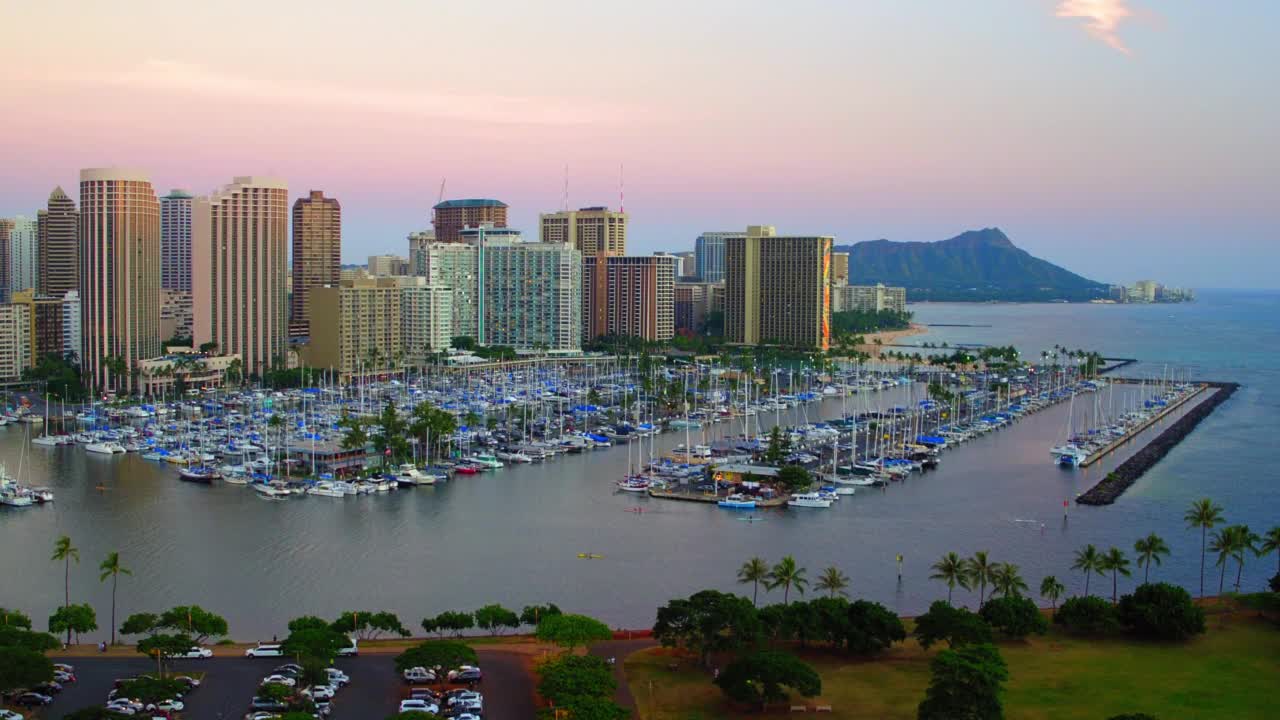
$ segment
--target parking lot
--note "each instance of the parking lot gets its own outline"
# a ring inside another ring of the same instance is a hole
[[[170,663],[173,674],[205,672],[202,686],[184,698],[186,708],[181,716],[186,720],[229,720],[243,717],[260,682],[276,666],[290,661],[286,658],[213,658],[202,660],[181,660]],[[333,704],[332,720],[356,720],[385,717],[395,713],[406,686],[394,670],[394,656],[389,654],[366,654],[356,658],[341,658],[333,664],[351,677],[351,683],[338,694]],[[533,684],[519,655],[505,652],[477,649],[485,679],[477,689],[484,693],[485,720],[523,720],[534,717]],[[58,720],[80,708],[103,704],[115,680],[155,672],[155,664],[144,658],[77,658],[53,659],[74,665],[78,681],[65,687],[45,713],[48,718]]]

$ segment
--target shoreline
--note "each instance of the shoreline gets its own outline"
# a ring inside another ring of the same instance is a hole
[[[912,322],[908,328],[899,330],[889,330],[863,335],[865,343],[856,346],[858,350],[868,351],[873,355],[878,356],[885,347],[892,346],[904,338],[926,334],[929,330],[928,326]],[[879,340],[879,345],[875,342]]]

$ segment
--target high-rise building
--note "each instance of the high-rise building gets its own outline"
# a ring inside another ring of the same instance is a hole
[[[192,224],[191,217],[193,196],[187,191],[180,189],[172,189],[168,195],[160,198],[161,218],[161,262],[162,274],[161,283],[163,289],[190,292],[192,288],[191,266],[192,250]]]
[[[904,287],[887,287],[882,284],[872,286],[856,286],[852,285],[834,286],[832,298],[833,311],[850,311],[873,312],[887,311],[906,312],[906,291]]]
[[[308,295],[311,288],[339,284],[341,269],[341,206],[337,198],[325,198],[323,191],[311,190],[307,197],[295,200],[292,210],[292,284],[290,326],[290,335],[295,337],[306,336],[309,331],[309,314]]]
[[[25,371],[32,363],[31,336],[31,308],[24,304],[0,304],[0,380],[8,381],[20,379]]]
[[[727,238],[725,248],[726,282],[725,318],[725,337],[729,343],[746,345],[773,344],[795,347],[828,349],[830,339],[831,287],[831,254],[834,238],[830,236],[778,236],[772,226],[749,226],[744,236]]]
[[[10,293],[10,244],[11,234],[14,228],[14,220],[6,218],[0,218],[0,303],[9,303]]]
[[[46,210],[39,211],[37,216],[40,272],[39,289],[40,294],[56,297],[64,297],[67,292],[79,290],[79,215],[74,201],[66,195],[61,187],[56,187],[49,196]]]
[[[193,310],[191,293],[179,290],[161,289],[161,333],[162,341],[168,341],[172,339],[184,338],[190,341],[193,331]]]
[[[474,249],[479,255],[480,320],[479,337],[482,344],[508,346],[523,351],[573,352],[581,350],[582,328],[583,261],[581,252],[566,243],[532,243],[486,239]]]
[[[38,286],[39,262],[38,227],[35,219],[19,216],[12,219],[8,248],[9,266],[9,288],[10,294],[25,290],[33,290]]]
[[[429,285],[449,289],[452,295],[451,304],[451,328],[454,336],[470,337],[478,342],[482,341],[479,331],[479,283],[478,252],[475,247],[462,243],[433,243],[422,248],[423,275]]]
[[[160,354],[160,206],[146,173],[116,168],[82,169],[80,173],[80,273],[81,313],[83,347],[80,357],[87,384],[96,388],[132,389],[132,369],[138,361]]]
[[[503,202],[492,199],[460,199],[443,201],[434,206],[432,223],[434,228],[436,242],[454,243],[462,241],[458,234],[463,228],[488,224],[500,228],[507,226],[508,206]]]
[[[368,256],[367,271],[370,276],[379,277],[409,275],[409,260],[403,257],[391,254]]]
[[[394,367],[402,352],[401,332],[402,326],[400,288],[396,278],[362,277],[332,285],[312,288],[309,304],[311,333],[305,351],[306,362],[309,366],[334,371],[345,381],[356,376],[382,373]]]
[[[676,282],[674,288],[674,321],[676,330],[694,333],[701,332],[710,312],[723,310],[723,301],[724,283],[688,282]]]
[[[740,238],[744,235],[739,232],[704,232],[696,239],[694,252],[695,262],[694,274],[703,282],[720,282],[724,280],[725,274],[725,243],[728,238]]]
[[[23,305],[28,307],[30,363],[35,366],[42,357],[49,355],[61,358],[64,354],[63,299],[38,296],[34,289],[17,290],[12,293],[11,302],[16,305]]]
[[[212,195],[194,199],[192,215],[193,241],[193,341],[196,346],[215,342],[218,355],[240,355],[245,375],[260,374],[286,359],[288,331],[287,289],[289,210],[287,185],[283,180],[241,175]]]
[[[400,287],[401,337],[403,355],[407,364],[418,366],[425,365],[432,354],[442,352],[449,348],[453,337],[452,322],[452,307],[453,293],[451,289],[429,285],[425,277],[402,277],[397,279]]]
[[[78,291],[70,290],[63,297],[62,305],[63,353],[64,357],[73,352],[78,359],[82,350],[82,332],[80,295]]]
[[[595,275],[602,267],[606,274],[603,285],[606,295],[594,298],[583,306],[604,308],[604,320],[603,332],[598,332],[589,339],[605,335],[631,336],[653,341],[668,341],[674,334],[675,325],[674,310],[676,267],[677,258],[665,255],[646,256],[605,256],[602,262],[585,261],[583,280],[584,294],[601,285]]]
[[[831,281],[834,286],[848,286],[850,277],[850,254],[847,252],[832,252],[832,266]]]
[[[583,339],[588,340],[608,333],[608,309],[604,301],[608,296],[607,278],[608,274],[606,257],[625,255],[628,216],[620,211],[612,211],[602,206],[584,208],[574,211],[569,210],[540,214],[540,240],[544,243],[566,243],[580,251],[584,262],[593,266],[590,270],[584,270],[583,305]]]
[[[426,250],[428,246],[435,242],[435,234],[433,230],[424,230],[411,233],[407,238],[409,246],[409,273],[416,276],[426,276]]]

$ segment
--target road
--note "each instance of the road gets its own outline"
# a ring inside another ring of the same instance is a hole
[[[633,693],[628,685],[623,666],[625,658],[634,653],[647,648],[657,646],[657,642],[650,637],[625,640],[616,640],[593,645],[589,651],[591,655],[607,659],[612,657],[615,661],[614,674],[617,685],[615,700],[619,705],[632,711],[634,718],[636,711],[636,705]]]
[[[277,665],[289,662],[288,658],[213,658],[202,660],[179,660],[172,663],[173,673],[204,672],[203,685],[185,698],[184,720],[234,720],[244,715],[259,683]],[[331,720],[356,720],[385,717],[394,713],[406,689],[394,669],[394,656],[387,654],[365,654],[359,657],[338,659],[334,665],[350,676],[352,682],[334,699]],[[486,720],[525,720],[534,717],[533,683],[519,655],[498,651],[477,649],[486,679],[480,689],[484,694]],[[155,671],[155,664],[144,658],[75,658],[53,660],[74,665],[78,681],[67,686],[49,709],[48,718],[58,720],[80,708],[103,704],[116,679]]]

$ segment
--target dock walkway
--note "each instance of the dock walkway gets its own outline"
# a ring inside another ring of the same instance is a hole
[[[1080,467],[1086,467],[1100,460],[1119,448],[1156,423],[1164,419],[1193,399],[1201,396],[1208,386],[1201,384],[1195,391],[1182,397],[1175,403],[1168,406],[1129,431],[1123,436],[1113,441],[1088,457],[1080,463]]]

